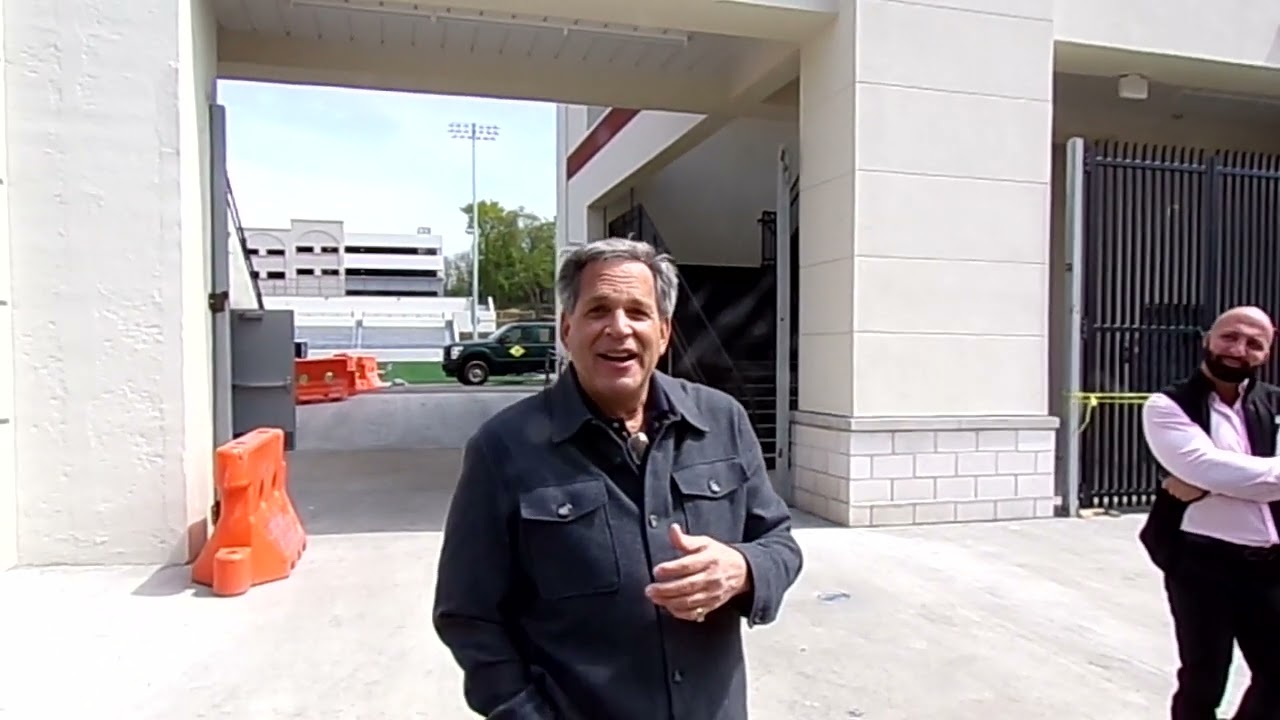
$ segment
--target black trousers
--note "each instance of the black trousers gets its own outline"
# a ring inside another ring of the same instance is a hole
[[[1270,554],[1215,540],[1189,535],[1183,554],[1164,579],[1172,613],[1180,662],[1171,710],[1171,720],[1219,720],[1217,712],[1225,693],[1235,643],[1239,646],[1251,673],[1251,682],[1233,720],[1280,720],[1280,554]]]

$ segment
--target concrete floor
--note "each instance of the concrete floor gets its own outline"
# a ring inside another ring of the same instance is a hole
[[[138,720],[328,718],[453,720],[471,717],[460,699],[460,674],[430,628],[429,615],[440,522],[457,471],[457,451],[369,451],[364,453],[303,451],[290,460],[295,501],[312,537],[295,576],[230,600],[191,589],[186,568],[19,569],[0,575],[0,643],[7,651],[0,654],[0,717],[27,720],[84,717]],[[1140,517],[885,529],[840,529],[803,516],[797,533],[808,563],[777,624],[748,633],[753,717],[763,720],[871,719],[876,720],[1144,720],[1161,717],[1170,684],[1172,651],[1163,596],[1134,539]],[[1237,670],[1228,708],[1233,706],[1246,671]]]

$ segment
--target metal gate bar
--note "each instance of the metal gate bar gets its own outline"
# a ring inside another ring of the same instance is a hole
[[[1149,506],[1160,480],[1158,467],[1146,449],[1140,426],[1140,398],[1193,371],[1201,356],[1202,334],[1216,313],[1234,304],[1255,304],[1280,313],[1280,157],[1241,152],[1216,153],[1192,148],[1106,142],[1087,148],[1085,163],[1085,231],[1080,394],[1075,400],[1085,405],[1080,433],[1080,506],[1084,508],[1139,508]],[[1264,375],[1276,378],[1276,359]]]

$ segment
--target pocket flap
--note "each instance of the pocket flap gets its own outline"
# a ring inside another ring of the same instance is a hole
[[[745,470],[741,462],[735,458],[727,458],[677,469],[672,473],[673,481],[682,495],[712,499],[727,496],[740,488],[745,482]]]
[[[607,490],[603,481],[593,480],[571,484],[536,488],[522,492],[520,496],[520,511],[523,518],[530,520],[557,522],[569,522],[579,518],[601,507],[607,500]]]

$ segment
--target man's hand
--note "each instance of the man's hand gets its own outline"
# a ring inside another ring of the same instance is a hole
[[[678,524],[672,524],[669,533],[671,542],[684,557],[658,565],[653,571],[657,582],[646,587],[646,594],[654,603],[663,607],[674,616],[685,620],[700,621],[734,597],[749,589],[749,572],[745,557],[737,550],[709,537],[686,535]]]
[[[1173,496],[1183,502],[1193,502],[1203,497],[1208,494],[1205,490],[1193,486],[1178,478],[1173,476],[1168,476],[1163,482],[1162,487]]]

